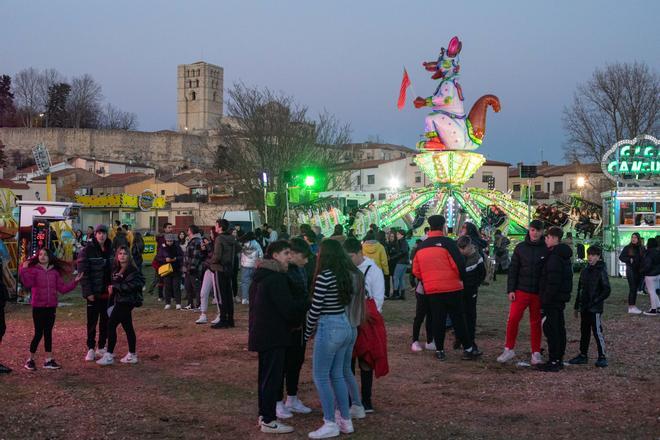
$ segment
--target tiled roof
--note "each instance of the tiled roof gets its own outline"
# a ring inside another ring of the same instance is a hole
[[[99,179],[95,186],[101,188],[116,187],[125,186],[130,184],[139,182],[153,178],[153,176],[142,173],[124,173],[122,174],[113,174],[103,178]]]
[[[25,183],[19,182],[15,182],[11,180],[7,179],[0,179],[0,188],[11,189],[29,189],[29,185]]]
[[[542,177],[551,177],[560,176],[568,174],[593,173],[601,173],[601,168],[600,164],[594,163],[587,164],[571,163],[572,164],[558,165],[538,165],[537,168],[538,175]],[[511,167],[509,170],[509,177],[519,177],[519,167]]]

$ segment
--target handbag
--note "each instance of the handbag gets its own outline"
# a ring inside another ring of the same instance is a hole
[[[160,277],[164,277],[169,275],[173,273],[174,271],[171,263],[166,263],[158,268],[158,274]]]

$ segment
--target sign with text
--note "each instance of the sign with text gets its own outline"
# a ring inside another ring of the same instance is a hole
[[[631,140],[622,140],[613,145],[604,155],[601,163],[601,167],[605,175],[615,181],[623,183],[634,181],[660,181],[660,147],[658,139],[649,135],[641,135]]]

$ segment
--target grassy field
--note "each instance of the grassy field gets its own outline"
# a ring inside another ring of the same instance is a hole
[[[355,439],[500,439],[596,437],[602,439],[660,439],[660,319],[626,314],[626,280],[612,279],[613,294],[606,304],[604,327],[610,367],[599,370],[592,365],[567,368],[561,373],[542,373],[513,364],[501,365],[494,360],[502,350],[508,306],[505,294],[505,276],[480,291],[477,339],[485,357],[477,362],[460,361],[460,353],[448,349],[448,361],[440,364],[431,353],[412,353],[409,348],[414,299],[385,303],[384,312],[388,330],[390,374],[374,382],[374,414],[355,422]],[[54,335],[55,358],[63,366],[62,370],[29,372],[22,368],[33,331],[29,306],[7,305],[8,332],[0,349],[0,361],[16,369],[14,373],[0,377],[0,439],[152,439],[215,438],[242,439],[267,438],[256,428],[256,354],[247,351],[247,306],[237,306],[237,328],[221,331],[194,324],[197,314],[181,311],[164,311],[154,297],[147,297],[145,306],[133,312],[138,336],[139,364],[102,367],[82,361],[85,353],[85,317],[81,299],[76,292],[61,298],[70,305],[59,308]],[[297,430],[284,438],[304,438],[323,421],[311,376],[311,347],[301,377],[300,398],[315,410],[309,415],[297,415],[289,421]],[[529,326],[525,315],[516,347],[520,360],[529,360]],[[571,313],[567,313],[569,357],[577,353],[579,331]],[[121,329],[116,354],[123,356],[127,346]],[[639,306],[648,307],[648,297],[641,296]],[[42,366],[44,354],[40,351],[37,366]]]

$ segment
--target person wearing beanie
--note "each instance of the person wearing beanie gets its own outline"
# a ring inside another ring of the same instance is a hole
[[[94,234],[94,240],[86,245],[80,253],[77,264],[78,272],[84,274],[80,282],[82,290],[82,296],[86,299],[87,307],[87,353],[85,357],[85,361],[91,362],[107,353],[105,348],[107,340],[108,317],[107,312],[109,295],[108,288],[111,282],[112,263],[114,255],[111,241],[108,237],[108,229],[106,225],[100,224],[95,227]],[[96,331],[98,323],[98,348],[95,352],[96,342]]]
[[[543,360],[540,352],[541,348],[542,330],[541,303],[539,295],[539,287],[542,263],[548,252],[543,239],[543,222],[537,219],[529,224],[528,232],[523,242],[519,243],[514,249],[509,268],[507,287],[508,296],[510,303],[509,314],[506,326],[505,348],[501,355],[496,360],[501,363],[506,363],[515,358],[515,347],[520,321],[524,314],[525,310],[529,309],[531,349],[531,365],[542,365]]]
[[[454,241],[443,234],[445,219],[442,215],[432,215],[428,220],[430,228],[429,237],[418,246],[413,259],[413,274],[422,284],[431,309],[434,340],[436,347],[436,358],[441,361],[446,360],[444,345],[447,315],[451,317],[457,337],[464,349],[463,356],[464,360],[476,359],[481,353],[473,347],[473,341],[469,338],[462,306],[462,299],[466,274],[465,261]]]

